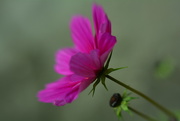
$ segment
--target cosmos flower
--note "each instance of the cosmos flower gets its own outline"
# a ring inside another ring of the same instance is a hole
[[[93,17],[95,32],[94,36],[91,29],[91,25],[89,19],[83,16],[78,15],[73,17],[71,21],[70,26],[74,47],[67,48],[61,49],[56,53],[56,58],[55,71],[60,74],[65,76],[54,82],[47,84],[44,90],[39,91],[38,96],[39,101],[47,103],[52,103],[57,106],[62,106],[68,103],[70,103],[77,98],[80,93],[85,89],[94,81],[95,81],[99,74],[102,70],[105,62],[109,54],[114,46],[116,42],[116,38],[111,35],[111,24],[106,14],[101,6],[93,3],[92,10]]]

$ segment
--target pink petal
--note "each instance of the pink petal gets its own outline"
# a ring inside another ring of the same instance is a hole
[[[76,16],[72,18],[70,27],[72,32],[72,38],[77,48],[78,49],[82,52],[89,53],[90,51],[90,50],[94,49],[94,40],[93,35],[91,29],[90,21],[86,18],[81,16]]]
[[[77,52],[78,51],[73,48],[64,48],[66,49],[62,49],[57,52],[55,57],[56,59],[55,58],[56,62],[55,67],[54,67],[56,72],[60,74],[67,75],[72,74],[72,73],[69,67],[69,64],[71,57],[77,53]]]
[[[72,56],[70,63],[70,67],[71,71],[80,76],[87,77],[96,77],[96,76],[99,70],[100,71],[102,68],[102,63],[101,63],[99,55],[98,50],[92,50],[89,54],[85,53],[77,53],[76,55]]]
[[[38,96],[39,100],[39,101],[47,103],[52,103],[57,106],[61,106],[67,104],[65,103],[70,103],[77,98],[79,93],[80,93],[79,89],[80,87],[81,81],[83,81],[82,77],[77,78],[75,78],[79,80],[71,80],[73,75],[70,76],[67,76],[55,82],[48,84],[45,89],[40,91],[37,96]]]
[[[87,77],[89,78],[85,78],[81,83],[79,90],[81,92],[89,86],[96,78],[97,77]]]
[[[104,64],[104,62],[107,58],[108,55],[113,48],[117,41],[116,42],[116,37],[112,36],[108,33],[105,33],[101,35],[98,41],[97,47],[100,51],[100,55],[102,56],[103,60],[102,64],[103,62]]]
[[[100,33],[104,33],[106,32],[111,33],[111,23],[108,18],[102,7],[100,5],[94,4],[92,10],[94,23],[96,32],[96,36],[99,36]]]

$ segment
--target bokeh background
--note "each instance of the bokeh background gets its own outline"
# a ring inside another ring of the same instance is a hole
[[[112,73],[113,76],[131,86],[143,92],[161,104],[174,111],[179,111],[180,107],[180,53],[180,4],[179,0],[116,0],[110,1],[106,0],[29,0],[1,0],[0,3],[0,96],[0,120],[3,121],[97,121],[101,120],[106,121],[116,121],[118,120],[113,110],[109,105],[109,100],[112,94],[116,92],[122,93],[124,88],[119,86],[108,80],[106,81],[109,91],[106,91],[101,84],[97,88],[94,97],[88,94],[92,88],[92,84],[81,94],[78,99],[72,103],[61,107],[56,107],[50,104],[38,102],[36,95],[39,90],[43,89],[45,84],[56,80],[62,76],[54,72],[53,67],[55,63],[54,59],[54,55],[57,50],[64,47],[73,45],[71,39],[70,34],[69,23],[72,16],[77,14],[81,14],[88,17],[92,20],[91,9],[92,3],[95,2],[103,6],[111,21],[113,33],[117,38],[118,42],[114,49],[113,55],[110,66],[117,67],[128,66],[128,68]],[[131,106],[143,112],[163,120],[164,115],[151,105],[141,98],[131,101]],[[126,113],[122,113],[125,121],[144,121],[136,115],[130,116]]]

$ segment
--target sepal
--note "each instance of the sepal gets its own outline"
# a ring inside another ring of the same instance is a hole
[[[108,89],[105,83],[105,80],[106,78],[104,74],[100,77],[101,82],[107,91],[108,91]]]
[[[89,92],[89,95],[92,91],[92,96],[94,96],[96,86],[100,83],[100,78],[97,78],[97,79],[93,85],[93,89]]]
[[[126,67],[114,68],[110,68],[105,71],[105,75],[107,75],[113,72],[121,69],[128,68],[127,65]]]

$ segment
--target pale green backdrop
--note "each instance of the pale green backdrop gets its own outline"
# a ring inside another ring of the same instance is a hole
[[[43,89],[45,84],[56,80],[62,76],[57,74],[53,70],[54,62],[54,55],[57,50],[64,47],[73,45],[70,37],[69,22],[72,16],[78,14],[82,14],[91,18],[91,8],[93,1],[103,6],[111,21],[113,33],[119,41],[115,47],[110,67],[115,67],[128,66],[129,68],[115,72],[112,75],[129,85],[143,92],[170,109],[176,111],[180,110],[180,53],[180,1],[178,0],[93,0],[17,0],[1,0],[0,3],[0,96],[0,121],[116,121],[118,120],[114,113],[113,109],[108,106],[109,99],[114,92],[118,92],[122,93],[123,88],[107,80],[107,84],[109,91],[107,92],[102,85],[98,86],[94,97],[88,94],[92,87],[92,85],[87,88],[83,93],[81,93],[78,99],[72,103],[62,107],[56,107],[50,104],[41,103],[37,101],[36,95],[39,90]],[[131,106],[152,116],[163,117],[159,111],[141,98],[131,102]],[[135,115],[131,117],[124,112],[124,121],[144,121],[139,117]],[[161,63],[166,62],[165,67],[159,71]]]

